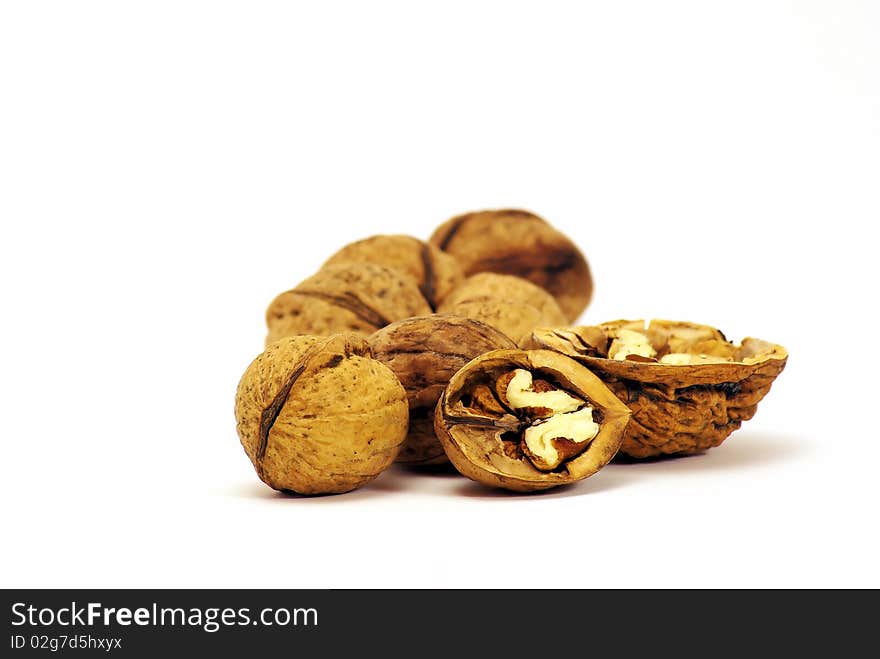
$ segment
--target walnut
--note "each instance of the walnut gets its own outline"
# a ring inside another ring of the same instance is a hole
[[[398,457],[398,462],[414,465],[438,464],[447,462],[447,458],[434,432],[433,413],[437,401],[453,374],[475,357],[495,349],[516,347],[512,341],[502,333],[487,325],[474,320],[446,314],[409,318],[392,324],[371,335],[369,341],[375,358],[388,366],[397,376],[406,390],[410,409],[410,423],[408,437]]]
[[[553,297],[543,289],[520,277],[490,273],[482,273],[470,277],[448,295],[439,311],[476,319],[495,327],[517,342],[538,327],[557,326],[566,322],[566,317]]]
[[[448,293],[465,278],[461,266],[456,259],[430,244],[411,236],[403,235],[377,235],[348,244],[339,250],[325,262],[325,266],[343,263],[371,263],[389,267],[412,278],[417,283],[422,294],[435,310]]]
[[[454,217],[438,227],[429,241],[457,258],[462,265],[466,275],[488,272],[520,276],[548,291],[555,297],[569,322],[573,322],[583,311],[591,299],[593,287],[591,272],[583,254],[573,242],[542,218],[527,211],[507,209],[474,212]]]
[[[490,299],[505,301],[517,301],[526,303],[536,308],[540,313],[542,321],[549,325],[557,325],[565,322],[566,317],[555,298],[546,291],[527,280],[517,276],[492,273],[480,273],[467,278],[449,294],[446,304],[451,305],[468,301]]]
[[[327,266],[289,291],[278,295],[269,306],[266,313],[266,320],[269,330],[266,341],[267,345],[283,337],[303,334],[325,336],[340,332],[354,332],[365,336],[390,323],[411,316],[429,314],[432,310],[416,285],[410,278],[384,266],[362,263],[351,263]]]
[[[451,462],[464,475],[483,484],[518,491],[536,491],[581,480],[595,473],[612,459],[621,443],[631,413],[596,376],[574,360],[555,352],[544,350],[527,351],[506,349],[489,352],[473,360],[455,374],[438,402],[435,414],[435,430]]]
[[[786,364],[788,352],[781,346],[753,338],[744,339],[739,346],[727,341],[722,332],[709,326],[685,322],[653,320],[646,327],[644,320],[606,322],[598,326],[549,329],[539,329],[521,343],[522,347],[551,349],[578,360],[599,375],[634,414],[621,447],[621,453],[638,458],[676,454],[694,454],[717,446],[755,414],[758,405]]]
[[[303,494],[343,493],[359,487],[373,479],[393,462],[407,433],[408,409],[405,391],[393,373],[385,366],[372,358],[369,347],[365,340],[352,333],[328,337],[300,336],[284,338],[270,345],[252,362],[241,379],[236,396],[235,413],[240,440],[259,477],[273,489]]]

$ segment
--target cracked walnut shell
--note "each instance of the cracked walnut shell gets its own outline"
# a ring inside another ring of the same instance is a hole
[[[593,284],[590,269],[582,252],[571,240],[539,216],[523,210],[503,209],[468,213],[452,218],[438,227],[430,238],[430,242],[458,259],[467,275],[488,272],[520,276],[543,288],[554,296],[565,314],[567,322],[574,322],[587,306],[592,296]]]
[[[435,246],[414,237],[405,235],[377,235],[348,244],[339,250],[325,262],[325,266],[347,263],[371,263],[391,268],[412,278],[418,285],[420,290],[433,309],[437,308],[450,291],[464,279],[462,268],[456,259],[442,251]]]
[[[476,358],[455,374],[438,402],[435,414],[435,430],[451,462],[464,475],[485,485],[517,491],[535,491],[575,482],[590,476],[607,464],[618,450],[631,413],[596,376],[578,362],[553,351],[496,350]]]
[[[677,454],[695,454],[719,445],[745,421],[754,417],[758,404],[769,391],[772,383],[785,366],[788,354],[782,346],[748,337],[738,346],[726,340],[722,332],[709,326],[685,322],[653,320],[646,327],[644,320],[610,322],[596,326],[536,330],[522,346],[554,350],[578,360],[599,375],[634,414],[621,447],[621,453],[637,458]]]
[[[373,358],[365,340],[352,333],[328,337],[300,336],[284,338],[270,345],[251,364],[243,375],[236,394],[235,413],[239,438],[260,479],[276,490],[305,494],[344,493],[359,487],[373,479],[393,462],[407,433],[408,408],[405,390],[391,371]]]
[[[437,314],[398,321],[378,331],[368,339],[375,358],[388,366],[403,384],[408,396],[410,413],[409,433],[396,461],[412,465],[442,464],[448,461],[434,430],[433,415],[437,401],[453,375],[471,359],[492,350],[504,348],[515,348],[514,343],[506,336],[492,327],[475,320],[444,314]]]
[[[353,332],[366,336],[392,322],[412,316],[429,314],[432,310],[414,282],[409,278],[387,267],[365,263],[348,263],[328,266],[290,290],[277,296],[267,308],[266,320],[269,331],[266,340],[267,345],[285,336],[304,335],[326,336],[341,332]]]
[[[520,277],[490,273],[481,273],[470,277],[450,293],[439,311],[476,319],[498,329],[517,342],[526,337],[537,327],[558,325],[566,323],[566,317],[553,297],[543,289]]]

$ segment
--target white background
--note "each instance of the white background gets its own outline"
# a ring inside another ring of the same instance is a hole
[[[872,2],[446,2],[440,3],[6,2],[0,10],[0,280],[2,284],[2,418],[0,583],[9,586],[548,586],[879,586],[877,526],[878,474],[877,301],[880,186],[880,11]],[[391,471],[352,495],[308,499],[279,496],[258,482],[234,432],[233,399],[238,377],[263,344],[263,310],[272,297],[312,273],[341,243],[375,233],[409,232],[426,238],[437,223],[458,212],[496,206],[523,206],[543,214],[583,246],[598,286],[584,321],[655,316],[715,324],[736,339],[751,335],[785,344],[790,362],[753,420],[721,447],[701,457],[637,465],[613,465],[575,487],[527,497],[495,493],[457,477]]]

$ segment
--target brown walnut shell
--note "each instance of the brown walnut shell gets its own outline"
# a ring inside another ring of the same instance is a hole
[[[574,322],[587,306],[592,296],[593,284],[591,273],[584,255],[572,241],[539,216],[523,210],[503,209],[468,213],[452,218],[438,227],[430,238],[430,242],[458,259],[468,276],[486,271],[523,277],[554,295],[569,322]]]
[[[617,452],[631,413],[598,378],[578,362],[553,351],[496,350],[476,358],[455,374],[438,402],[435,414],[435,430],[451,463],[464,475],[485,485],[523,492],[541,490],[586,479],[607,464]],[[568,458],[552,471],[540,471],[530,462],[522,447],[522,435],[526,421],[519,417],[493,394],[497,382],[515,369],[524,369],[534,374],[535,378],[549,383],[590,404],[600,426],[598,434],[578,453]]]
[[[480,298],[449,305],[441,305],[440,311],[476,320],[486,324],[500,331],[517,343],[524,338],[529,336],[535,328],[546,325],[539,311],[535,307],[520,301],[505,301],[488,298]]]
[[[429,314],[431,309],[415,283],[410,278],[384,266],[364,263],[329,265],[291,290],[276,296],[267,309],[266,320],[269,331],[266,340],[267,345],[285,336],[304,335],[326,336],[341,332],[352,332],[366,336],[391,323],[412,316]]]
[[[325,262],[325,267],[345,263],[371,263],[388,267],[412,278],[418,284],[420,291],[434,310],[439,305],[451,290],[463,281],[464,275],[461,266],[456,259],[435,246],[414,237],[405,235],[377,235],[348,244],[339,250]]]
[[[739,346],[729,343],[720,331],[709,326],[686,322],[654,320],[646,327],[644,320],[616,321],[590,327],[550,328],[537,329],[521,346],[531,349],[540,348],[554,350],[580,361],[601,377],[633,413],[620,451],[634,458],[699,453],[719,445],[745,421],[753,417],[758,405],[786,364],[788,353],[782,346],[753,338],[745,338]],[[621,328],[637,331],[646,335],[658,355],[654,358],[631,357],[623,360],[608,359],[608,348]],[[669,364],[658,361],[670,353],[697,356],[706,363]]]
[[[305,494],[344,493],[359,487],[372,480],[393,462],[407,433],[408,408],[405,390],[391,371],[373,358],[366,340],[352,333],[328,337],[300,336],[284,338],[270,345],[251,364],[243,375],[236,394],[235,409],[239,438],[260,479],[276,490]]]
[[[468,277],[447,296],[446,304],[451,305],[474,300],[492,299],[502,301],[517,301],[526,303],[538,309],[543,323],[548,326],[566,322],[566,317],[555,298],[545,290],[527,280],[517,276],[492,273],[481,273]]]
[[[526,337],[537,327],[554,326],[565,323],[566,318],[555,299],[543,289],[520,277],[490,273],[481,273],[470,277],[448,295],[439,311],[475,319],[495,327],[517,342]]]
[[[514,343],[506,336],[492,327],[471,319],[443,314],[408,319],[391,324],[372,335],[369,340],[375,358],[389,367],[403,384],[408,396],[410,413],[409,433],[398,457],[398,462],[414,465],[442,464],[448,461],[441,445],[434,432],[433,415],[437,401],[453,375],[471,359],[492,350],[504,348],[515,348]]]

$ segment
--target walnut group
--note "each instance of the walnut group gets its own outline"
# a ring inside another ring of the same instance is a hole
[[[266,313],[266,346],[241,377],[234,403],[238,436],[260,479],[275,490],[303,495],[345,493],[370,482],[395,462],[426,474],[427,466],[449,464],[461,474],[487,486],[527,492],[573,483],[595,474],[619,453],[635,458],[699,453],[718,445],[755,414],[757,406],[785,365],[788,353],[779,345],[748,337],[736,346],[715,328],[690,322],[619,320],[588,325],[577,324],[592,298],[593,278],[583,251],[540,216],[526,211],[506,209],[465,213],[440,224],[428,241],[406,235],[376,235],[341,247],[317,272],[271,300]]]

